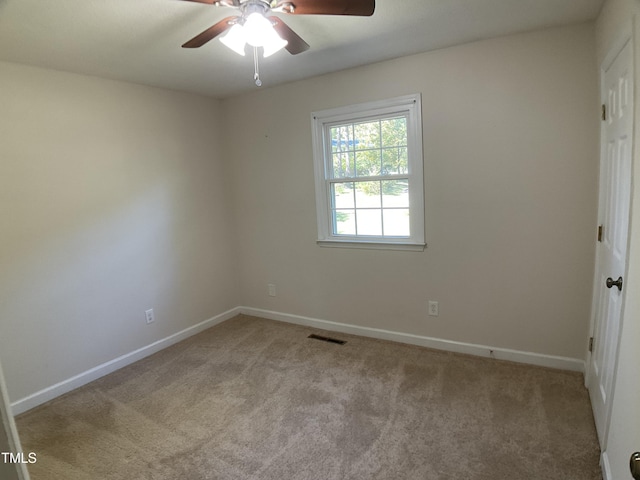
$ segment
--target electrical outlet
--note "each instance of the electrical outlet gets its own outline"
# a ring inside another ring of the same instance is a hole
[[[276,295],[276,285],[274,284],[268,284],[268,295],[272,297],[275,297]]]
[[[439,314],[439,306],[438,301],[428,301],[428,315],[431,316],[438,316]]]
[[[145,311],[146,323],[149,324],[155,321],[153,309],[149,309]]]

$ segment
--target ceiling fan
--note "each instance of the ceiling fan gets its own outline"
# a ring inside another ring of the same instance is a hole
[[[238,9],[240,14],[226,17],[182,45],[183,48],[198,48],[220,35],[227,32],[220,40],[228,47],[241,55],[245,55],[245,48],[247,44],[254,48],[254,60],[256,85],[261,86],[258,70],[257,47],[263,47],[263,56],[267,57],[283,48],[293,55],[301,53],[310,48],[308,44],[279,18],[269,15],[273,12],[297,15],[334,15],[371,16],[375,9],[375,0],[185,0],[195,2]]]

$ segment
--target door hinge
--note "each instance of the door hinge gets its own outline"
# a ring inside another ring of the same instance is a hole
[[[601,118],[604,122],[606,119],[606,105],[604,104],[602,104],[601,117]]]
[[[590,337],[589,342],[589,352],[591,352],[593,351],[593,347],[594,339],[593,337]]]
[[[598,227],[597,240],[598,242],[602,242],[603,234],[603,225],[599,225]]]

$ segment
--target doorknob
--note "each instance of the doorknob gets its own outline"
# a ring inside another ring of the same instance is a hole
[[[640,452],[636,452],[631,455],[630,462],[630,470],[632,475],[635,480],[640,480]]]
[[[620,292],[622,289],[623,280],[621,276],[616,280],[615,281],[610,277],[606,279],[606,285],[609,289],[615,286],[617,287]]]

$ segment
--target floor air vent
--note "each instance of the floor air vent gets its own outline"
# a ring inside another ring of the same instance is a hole
[[[346,341],[332,338],[318,335],[314,334],[310,334],[307,338],[309,338],[323,341],[336,344],[343,345],[347,342]]]

